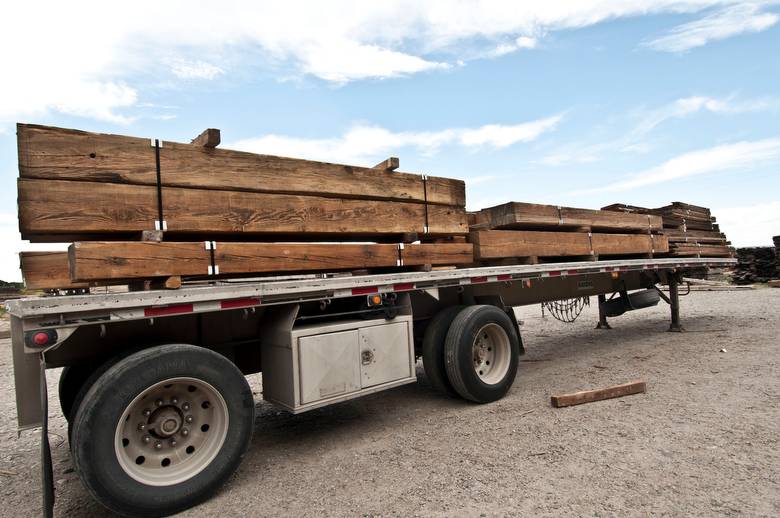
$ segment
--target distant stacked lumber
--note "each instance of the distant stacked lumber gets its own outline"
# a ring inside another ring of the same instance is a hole
[[[516,202],[510,202],[471,214],[472,223],[469,241],[474,244],[475,259],[484,261],[505,260],[515,258],[534,262],[546,258],[576,257],[596,260],[601,256],[650,256],[655,253],[669,252],[667,237],[658,234],[662,229],[662,219],[657,215],[625,214],[596,210]]]
[[[657,208],[649,208],[620,204],[613,204],[603,208],[602,210],[638,215],[657,215],[663,219],[663,233],[668,237],[670,246],[670,256],[714,257],[733,257],[733,249],[729,247],[730,243],[722,232],[708,208],[680,202],[672,202],[671,204]]]
[[[472,245],[466,243],[465,185],[464,181],[397,172],[398,159],[392,158],[370,168],[218,149],[219,130],[210,129],[188,144],[21,124],[17,128],[20,179],[18,183],[19,228],[23,238],[35,242],[74,242],[67,253],[22,254],[22,270],[29,288],[68,288],[178,276],[192,277],[225,276],[464,264],[473,262]]]

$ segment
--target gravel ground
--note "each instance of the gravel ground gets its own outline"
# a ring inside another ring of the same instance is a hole
[[[490,405],[475,405],[441,396],[429,387],[420,369],[419,383],[293,417],[260,401],[253,443],[239,471],[214,498],[182,516],[242,516],[248,513],[266,516],[495,516],[514,515],[537,516],[717,515],[780,516],[780,374],[778,352],[780,289],[761,289],[748,292],[695,292],[681,300],[685,334],[666,333],[668,309],[665,305],[613,319],[613,331],[594,330],[595,306],[571,326],[541,316],[538,306],[521,308],[527,354],[523,358],[514,387],[505,399]],[[40,508],[38,437],[29,431],[17,439],[9,341],[1,340],[0,351],[0,480],[1,516],[34,516]],[[58,516],[105,516],[104,510],[90,499],[73,469],[65,442],[65,419],[53,415],[51,425]],[[607,386],[637,379],[647,381],[648,393],[562,409],[550,408],[550,394]],[[56,394],[57,372],[49,373],[50,393]],[[50,407],[59,408],[54,395]],[[259,394],[258,379],[251,380]]]

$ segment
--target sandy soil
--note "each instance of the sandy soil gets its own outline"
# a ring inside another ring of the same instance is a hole
[[[681,299],[686,334],[667,333],[667,306],[640,311],[612,320],[615,330],[594,330],[595,307],[570,326],[541,316],[538,306],[522,308],[526,349],[514,387],[506,398],[494,404],[476,405],[438,395],[428,386],[420,368],[420,383],[294,417],[259,401],[253,445],[237,474],[212,500],[187,512],[186,516],[241,516],[247,513],[266,516],[505,516],[561,516],[711,515],[780,516],[780,354],[780,288],[746,292],[698,292]],[[35,433],[26,432],[17,440],[9,342],[0,342],[0,482],[1,516],[34,516],[40,508],[38,441]],[[74,471],[64,439],[65,421],[53,415],[51,424],[58,516],[104,516],[104,510],[90,499]],[[550,394],[611,385],[637,379],[647,380],[648,393],[562,409],[550,408]],[[50,372],[49,382],[54,395],[58,373]],[[58,409],[55,395],[50,406]]]

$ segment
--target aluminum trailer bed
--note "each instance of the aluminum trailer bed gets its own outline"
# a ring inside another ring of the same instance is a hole
[[[41,426],[45,513],[52,512],[53,488],[47,435],[46,368],[64,367],[59,386],[60,405],[69,423],[69,436],[75,467],[90,492],[107,508],[126,514],[152,514],[176,513],[205,499],[237,466],[251,436],[254,406],[244,375],[263,371],[264,399],[292,412],[301,412],[416,381],[415,362],[422,356],[427,378],[439,389],[481,404],[501,398],[512,385],[523,341],[511,307],[577,297],[599,296],[600,327],[607,327],[606,315],[652,305],[662,298],[671,306],[671,330],[680,331],[678,287],[684,274],[708,267],[723,267],[736,263],[732,258],[663,258],[466,268],[450,270],[275,280],[226,281],[167,290],[25,298],[9,301],[19,430]],[[668,298],[656,285],[669,284]],[[606,294],[621,295],[607,302]]]

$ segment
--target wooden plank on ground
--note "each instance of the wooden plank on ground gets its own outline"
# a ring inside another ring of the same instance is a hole
[[[405,245],[401,250],[398,244],[298,243],[250,243],[216,242],[214,261],[220,276],[275,272],[331,271],[356,269],[397,267],[402,257],[406,266],[425,264],[445,265],[472,262],[471,244],[429,244]],[[111,279],[144,279],[169,276],[207,276],[211,265],[211,251],[206,248],[204,242],[189,243],[179,242],[142,242],[86,241],[73,243],[69,249],[70,271],[71,278],[81,281],[97,281]]]
[[[380,235],[413,232],[423,234],[426,220],[431,234],[466,233],[467,227],[464,208],[431,204],[426,211],[425,204],[371,200],[346,200],[320,197],[180,188],[163,188],[164,217],[168,232],[221,234],[238,233],[303,233]],[[66,234],[73,237],[81,235],[138,232],[153,230],[157,219],[157,191],[153,186],[65,181],[18,179],[18,194],[20,230],[25,239],[50,234]]]
[[[64,251],[40,251],[36,252],[20,252],[20,265],[26,289],[72,289],[89,287],[88,283],[72,282],[68,267],[68,253]]]
[[[569,394],[555,395],[551,396],[551,402],[554,407],[558,408],[576,405],[635,394],[646,392],[646,383],[643,381],[636,381],[601,389],[587,390]]]
[[[501,205],[484,209],[477,214],[476,221],[477,228],[506,229],[544,229],[585,227],[595,230],[612,230],[641,232],[658,231],[662,230],[662,219],[658,216],[553,206],[516,202],[511,202]]]
[[[165,141],[160,149],[161,184],[172,187],[186,187],[287,194],[300,194],[335,197],[426,202],[430,204],[465,206],[465,183],[461,180],[429,176],[424,182],[421,175],[369,168],[258,154]],[[54,180],[72,180],[156,186],[155,150],[148,139],[95,133],[37,125],[17,124],[19,168],[21,177]]]

